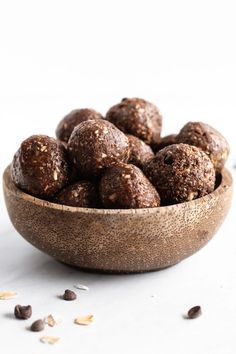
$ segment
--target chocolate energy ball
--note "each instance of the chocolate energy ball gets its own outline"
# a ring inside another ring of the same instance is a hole
[[[156,152],[164,148],[165,147],[176,143],[176,136],[178,135],[174,134],[170,134],[172,135],[168,135],[164,137],[162,137],[160,143],[155,147],[154,151],[156,151]]]
[[[75,183],[64,188],[56,197],[54,201],[57,203],[70,206],[77,207],[81,207],[94,208],[98,206],[99,204],[99,199],[97,190],[96,186],[92,183],[88,181],[78,181],[80,182]]]
[[[69,175],[69,167],[66,158],[66,152],[64,146],[59,142],[54,139],[44,135],[34,135],[23,141],[15,155],[11,167],[11,177],[14,183],[21,189],[35,196],[47,198],[52,196],[65,186],[68,181]]]
[[[150,146],[148,145],[138,138],[132,135],[127,135],[128,139],[129,139],[130,149],[130,154],[129,163],[133,164],[137,166],[142,169],[147,162],[152,158],[154,157],[154,154]]]
[[[130,154],[129,142],[127,137],[117,128],[111,123],[101,119],[91,120],[80,123],[73,131],[68,143],[68,150],[71,159],[81,173],[85,178],[92,179],[99,176],[104,168],[109,167],[120,162],[127,162]]]
[[[217,173],[221,171],[226,161],[229,154],[229,145],[225,138],[215,129],[209,125],[201,122],[189,122],[182,128],[178,135],[176,139],[178,143],[183,143],[192,145],[196,146],[204,151],[208,155],[212,162]]]
[[[147,165],[144,172],[156,188],[160,195],[163,206],[164,205],[179,203],[192,200],[205,195],[213,191],[215,184],[215,172],[214,167],[210,159],[203,151],[196,147],[185,144],[174,144],[161,149],[156,155]]]
[[[97,119],[101,119],[103,118],[101,114],[96,111],[92,109],[88,109],[84,108],[86,109],[77,109],[72,111],[61,120],[56,129],[56,135],[58,139],[67,143],[74,128],[79,124],[84,121]]]
[[[101,180],[100,185],[100,198],[105,208],[141,208],[158,207],[160,204],[160,198],[158,193],[154,187],[145,176],[141,170],[137,167],[131,164],[121,164],[110,168],[106,171]]]
[[[160,136],[162,124],[162,118],[157,107],[153,104],[143,99],[137,98],[125,98],[118,104],[114,106],[107,112],[106,119],[111,122],[121,130],[126,133],[136,136],[148,144],[156,144],[160,142]]]

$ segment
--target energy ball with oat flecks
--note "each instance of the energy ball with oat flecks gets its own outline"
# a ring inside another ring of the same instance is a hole
[[[44,198],[52,197],[54,195],[67,184],[69,176],[69,167],[66,158],[66,152],[64,146],[53,138],[43,135],[34,135],[23,141],[15,155],[11,167],[11,177],[14,183],[21,189],[32,195]]]
[[[105,208],[145,208],[158,207],[160,204],[160,198],[158,193],[154,187],[139,168],[131,164],[121,164],[110,168],[106,171],[101,180],[100,185],[100,197],[103,204]]]
[[[160,136],[162,125],[162,118],[157,107],[153,104],[140,98],[125,98],[118,104],[114,106],[107,112],[106,119],[111,122],[121,130],[126,133],[136,136],[148,144],[156,144],[160,142]]]
[[[80,123],[73,131],[68,143],[68,150],[70,158],[84,177],[89,179],[93,179],[99,176],[102,172],[104,168],[109,167],[120,162],[127,162],[130,154],[130,148],[128,139],[123,132],[122,132],[111,123],[101,119],[91,120]]]
[[[163,206],[164,205],[179,203],[192,200],[210,193],[214,190],[215,182],[215,172],[214,167],[210,159],[203,151],[196,147],[185,144],[174,144],[161,149],[156,155],[147,165],[144,172],[156,188],[160,195]]]
[[[142,169],[147,162],[152,158],[154,157],[154,154],[150,146],[148,145],[138,138],[132,135],[127,135],[128,139],[129,139],[130,149],[130,154],[129,163],[133,164],[137,166]]]
[[[86,181],[80,181],[78,182],[73,184],[66,187],[56,196],[55,201],[57,203],[70,206],[77,207],[95,208],[99,205],[99,201],[98,192],[96,187],[92,182]]]
[[[220,172],[222,169],[228,157],[229,153],[229,145],[225,138],[215,129],[209,125],[201,122],[189,122],[181,129],[176,139],[178,143],[183,143],[196,146],[202,150],[208,155],[212,162],[215,168],[216,172]]]
[[[170,134],[172,135],[169,135],[162,137],[160,142],[159,144],[155,146],[154,151],[156,151],[156,152],[162,149],[167,146],[172,145],[176,143],[176,136],[178,135],[174,134]]]
[[[79,124],[84,121],[97,119],[101,119],[103,118],[101,114],[94,110],[85,108],[86,109],[77,109],[72,111],[61,120],[58,125],[56,129],[56,135],[58,139],[66,143],[67,143],[74,128]]]

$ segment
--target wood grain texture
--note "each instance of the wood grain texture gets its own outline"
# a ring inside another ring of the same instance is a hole
[[[26,240],[39,249],[64,263],[86,269],[109,272],[122,272],[126,273],[150,271],[174,265],[197,251],[207,243],[214,235],[226,217],[231,203],[232,193],[232,178],[227,169],[223,169],[221,182],[214,192],[204,197],[185,203],[157,208],[141,209],[124,209],[120,210],[77,208],[55,204],[31,196],[18,189],[10,180],[9,166],[4,172],[3,181],[5,200],[10,219],[15,228]]]

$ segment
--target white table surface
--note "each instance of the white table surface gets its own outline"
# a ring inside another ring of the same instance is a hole
[[[106,0],[94,1],[57,0],[34,2],[30,0],[1,2],[0,26],[0,173],[9,164],[21,141],[33,133],[53,135],[59,119],[74,108],[93,107],[104,114],[108,108],[124,97],[143,97],[157,104],[163,115],[163,134],[177,132],[188,120],[202,120],[219,129],[227,138],[231,146],[231,155],[227,165],[235,177],[236,171],[231,168],[236,162],[235,119],[236,115],[235,94],[236,70],[235,32],[235,1],[200,0],[196,2],[187,0],[173,1],[144,0],[111,2]],[[82,272],[59,263],[32,247],[14,230],[8,218],[2,194],[0,192],[0,290],[12,290],[18,293],[17,299],[0,302],[0,354],[41,354],[46,353],[69,354],[73,353],[94,354],[142,353],[149,354],[236,354],[236,313],[236,203],[234,198],[230,213],[217,234],[210,243],[195,255],[175,266],[162,271],[136,275],[102,275]],[[44,333],[61,337],[60,342],[52,346],[39,342],[40,333],[33,333],[26,329],[32,321],[49,314],[62,317],[63,321],[60,326],[46,329]],[[58,296],[78,282],[87,285],[91,289],[87,292],[78,291],[78,300],[73,302],[61,301]],[[32,304],[33,316],[29,321],[19,321],[13,318],[13,307],[17,304]],[[88,327],[76,326],[72,321],[80,314],[94,314],[94,323]],[[192,322],[183,318],[189,308],[198,304],[202,306],[202,316]]]

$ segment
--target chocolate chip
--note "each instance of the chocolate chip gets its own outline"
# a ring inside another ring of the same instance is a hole
[[[72,301],[76,299],[77,297],[77,295],[75,294],[76,293],[68,289],[66,289],[63,295],[63,299],[67,301]]]
[[[202,314],[201,307],[199,306],[195,306],[191,308],[188,312],[188,318],[190,319],[194,319],[198,317]]]
[[[14,310],[14,314],[17,319],[29,319],[31,317],[32,313],[32,307],[30,305],[26,306],[22,306],[18,304],[19,305],[16,305]]]
[[[42,321],[44,320],[38,319],[40,320],[35,320],[37,321],[33,322],[30,328],[30,330],[34,332],[38,332],[44,330],[45,326],[44,322]]]

